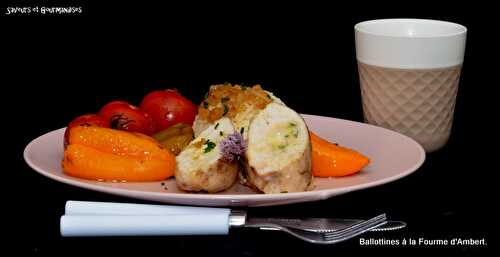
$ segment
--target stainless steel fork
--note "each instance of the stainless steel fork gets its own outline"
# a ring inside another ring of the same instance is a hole
[[[385,213],[368,220],[349,224],[341,222],[334,224],[331,219],[328,227],[327,227],[316,224],[316,226],[310,224],[311,219],[307,222],[302,223],[300,219],[275,219],[271,218],[267,219],[263,218],[251,218],[246,221],[244,226],[258,228],[264,230],[278,230],[289,233],[291,235],[308,242],[320,244],[332,244],[344,241],[387,224]],[[339,227],[335,229],[333,225],[337,225]]]

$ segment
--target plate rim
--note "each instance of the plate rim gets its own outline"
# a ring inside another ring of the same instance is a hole
[[[366,189],[389,183],[407,176],[419,169],[426,160],[426,154],[422,146],[413,139],[407,136],[392,130],[366,123],[332,117],[308,114],[300,114],[304,117],[333,119],[341,122],[372,127],[372,128],[384,130],[389,133],[404,137],[410,141],[416,148],[419,154],[419,160],[411,167],[402,172],[392,176],[361,184],[353,185],[340,188],[333,188],[314,191],[294,192],[283,194],[231,194],[183,193],[157,192],[136,190],[134,189],[116,188],[103,185],[92,184],[84,181],[79,181],[79,178],[70,179],[59,176],[44,170],[34,163],[29,157],[29,155],[37,141],[51,133],[60,133],[59,131],[64,130],[66,127],[53,130],[45,133],[37,137],[28,143],[23,152],[23,157],[26,163],[34,170],[41,175],[62,183],[94,191],[132,198],[140,198],[145,199],[151,196],[162,198],[169,198],[169,200],[181,199],[182,200],[224,200],[245,201],[249,200],[262,201],[288,201],[302,198],[306,199],[312,197],[319,200],[326,199],[332,196],[338,195],[354,191]],[[133,191],[134,197],[127,195]]]

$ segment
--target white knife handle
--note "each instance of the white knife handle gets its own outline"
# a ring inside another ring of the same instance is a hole
[[[100,215],[102,216],[107,215],[111,216],[126,215],[143,215],[147,216],[154,215],[165,215],[188,214],[195,214],[202,215],[216,213],[227,214],[230,210],[226,208],[193,207],[185,206],[154,205],[148,204],[137,204],[123,203],[101,202],[78,201],[67,201],[65,208],[65,215],[77,215],[81,216],[86,215]]]
[[[214,213],[201,215],[195,214],[188,214],[164,216],[93,216],[86,215],[84,216],[71,216],[65,215],[61,217],[60,224],[60,229],[61,235],[66,237],[87,236],[160,236],[177,235],[226,235],[229,231],[229,211],[226,213]]]

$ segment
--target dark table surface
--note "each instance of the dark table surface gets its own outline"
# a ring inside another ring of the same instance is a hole
[[[173,251],[189,255],[233,255],[254,256],[266,254],[290,254],[376,253],[439,252],[449,255],[484,256],[490,246],[361,246],[358,238],[335,245],[313,245],[299,241],[283,233],[270,231],[234,230],[227,236],[205,236],[125,238],[60,238],[58,224],[66,200],[108,201],[146,203],[142,201],[98,193],[55,182],[36,173],[23,162],[22,151],[27,143],[41,134],[64,126],[74,117],[83,113],[96,112],[100,106],[114,99],[123,99],[138,104],[143,95],[154,89],[175,87],[196,103],[200,100],[210,84],[225,82],[259,83],[280,97],[290,106],[300,112],[363,121],[353,40],[353,24],[363,20],[387,17],[416,17],[451,20],[466,25],[469,30],[466,55],[461,80],[452,134],[449,143],[441,150],[430,154],[421,168],[411,175],[386,185],[342,195],[323,201],[271,207],[248,209],[251,215],[285,215],[328,217],[354,217],[365,218],[384,212],[392,219],[404,220],[409,224],[406,229],[396,232],[365,234],[363,238],[410,239],[483,239],[491,245],[491,183],[496,170],[494,152],[485,148],[497,138],[489,132],[495,125],[484,121],[492,120],[495,102],[490,100],[492,91],[485,91],[496,75],[487,61],[493,43],[487,35],[489,19],[474,19],[467,8],[451,9],[447,7],[389,10],[382,6],[359,9],[354,6],[344,9],[325,6],[284,5],[279,7],[261,6],[234,7],[229,12],[216,8],[208,13],[204,6],[164,7],[106,7],[84,5],[85,14],[74,17],[1,17],[6,20],[8,45],[2,48],[7,59],[3,79],[5,120],[2,128],[8,148],[4,157],[9,166],[2,169],[6,176],[2,188],[5,220],[9,231],[9,245],[34,255],[49,255],[77,251],[81,253],[147,253],[167,254]],[[485,6],[481,10],[485,12],[490,8]]]

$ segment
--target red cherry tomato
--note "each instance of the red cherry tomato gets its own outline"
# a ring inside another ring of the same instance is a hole
[[[78,117],[71,121],[67,127],[65,131],[64,138],[64,146],[66,147],[69,142],[69,132],[71,128],[78,126],[93,126],[104,127],[109,128],[109,121],[98,115],[94,114],[87,114]]]
[[[143,99],[140,105],[140,108],[152,117],[155,129],[155,132],[161,131],[171,126],[179,123],[183,123],[191,126],[197,113],[197,108],[191,101],[184,97],[175,89],[154,91],[146,95]]]
[[[153,125],[151,117],[146,113],[139,109],[139,108],[124,101],[113,101],[103,106],[99,112],[99,115],[109,122],[111,128],[132,132],[136,132],[148,135],[153,135]]]

